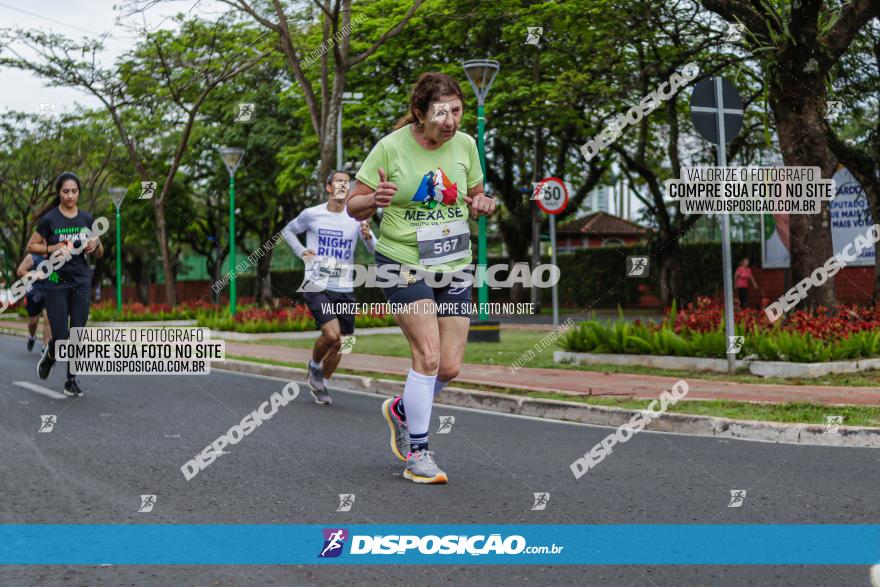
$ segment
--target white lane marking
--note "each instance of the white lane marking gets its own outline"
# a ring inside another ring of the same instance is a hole
[[[41,386],[25,381],[16,381],[12,384],[24,388],[39,394],[55,399],[67,399],[67,397],[63,394]]]

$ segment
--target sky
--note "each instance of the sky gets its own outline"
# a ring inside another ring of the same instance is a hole
[[[189,11],[194,5],[193,13],[208,17],[220,10],[215,0],[186,0],[163,2],[143,14],[129,17],[123,23],[117,24],[115,19],[122,14],[114,9],[114,4],[120,4],[125,0],[37,0],[27,3],[14,0],[0,0],[0,28],[40,29],[45,32],[49,31],[79,40],[83,37],[96,38],[109,31],[111,37],[106,39],[102,62],[109,64],[133,45],[136,38],[133,26],[146,26],[152,29],[172,28],[172,21],[166,19],[176,13]],[[40,103],[55,104],[55,113],[61,113],[72,110],[76,102],[91,107],[99,107],[98,101],[77,89],[48,87],[43,80],[27,72],[9,68],[0,68],[0,87],[6,90],[0,94],[0,111],[10,110],[40,112]],[[11,46],[25,57],[32,55],[18,43]]]
[[[123,13],[114,9],[114,4],[121,4],[126,0],[36,0],[26,3],[9,0],[0,0],[0,28],[38,29],[64,35],[77,40],[83,37],[98,38],[109,31],[110,37],[106,38],[102,62],[109,65],[137,40],[135,28],[145,26],[152,30],[174,27],[170,17],[179,12],[191,11],[206,18],[215,17],[230,8],[216,0],[164,0],[146,12],[124,18],[122,23],[115,22]],[[53,104],[56,115],[72,111],[77,103],[92,108],[102,107],[97,99],[78,89],[49,86],[40,78],[28,72],[5,67],[0,69],[0,88],[15,90],[0,93],[0,112],[9,110],[40,113],[40,104]],[[18,43],[11,46],[25,58],[33,55]],[[633,217],[642,205],[633,197]],[[611,212],[616,212],[615,203],[609,201]]]

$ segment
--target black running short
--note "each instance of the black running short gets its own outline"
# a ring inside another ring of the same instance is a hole
[[[325,324],[335,319],[339,321],[341,334],[348,335],[353,334],[355,327],[355,316],[353,310],[356,299],[352,292],[337,292],[325,290],[318,292],[305,292],[304,297],[306,303],[313,315],[319,328]]]
[[[376,252],[375,261],[377,267],[389,265],[396,266],[393,270],[395,283],[388,285],[380,285],[387,300],[391,305],[404,304],[429,299],[434,300],[437,305],[437,317],[469,317],[472,313],[472,291],[473,277],[470,273],[465,281],[461,281],[458,276],[445,286],[435,287],[426,282],[424,274],[411,276],[409,280],[402,283],[399,278],[400,268],[402,264]],[[434,272],[433,279],[434,283],[441,282],[442,272]]]
[[[44,309],[46,300],[44,291],[34,289],[26,294],[26,310],[29,317],[35,317],[40,315]]]

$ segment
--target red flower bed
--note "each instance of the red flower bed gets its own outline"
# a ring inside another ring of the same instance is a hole
[[[863,331],[880,329],[880,306],[872,308],[840,305],[836,315],[831,315],[826,307],[821,306],[811,313],[799,310],[789,313],[786,319],[772,325],[764,312],[753,308],[742,309],[735,312],[734,322],[748,331],[753,329],[764,330],[777,327],[784,331],[797,332],[801,334],[809,334],[822,339],[843,339],[854,333]],[[673,326],[676,333],[680,333],[684,330],[696,332],[714,332],[723,327],[723,305],[720,301],[705,297],[699,297],[695,303],[689,303],[673,317]],[[668,317],[663,323],[669,323]]]
[[[307,306],[303,304],[298,304],[292,307],[286,307],[275,309],[262,308],[258,307],[247,308],[236,312],[235,319],[236,322],[265,321],[270,322],[282,322],[313,317]]]

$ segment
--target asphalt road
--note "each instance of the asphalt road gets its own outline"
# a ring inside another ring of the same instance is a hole
[[[46,382],[36,379],[36,352],[28,355],[21,338],[0,335],[0,523],[396,524],[569,523],[880,523],[880,451],[871,449],[794,446],[644,432],[623,445],[587,475],[575,481],[568,465],[609,433],[607,428],[522,418],[455,408],[434,407],[432,433],[441,415],[456,417],[450,434],[431,434],[432,449],[451,479],[447,486],[419,486],[402,479],[402,467],[387,449],[387,428],[379,413],[380,398],[334,388],[335,406],[313,405],[306,391],[188,483],[180,472],[180,466],[284,385],[285,381],[216,371],[201,377],[167,376],[79,377],[86,396],[79,399],[53,399],[15,383],[22,381],[61,391],[64,365],[58,365]],[[868,567],[604,566],[522,566],[318,567],[302,566],[174,567],[0,567],[0,585],[570,585],[868,585]],[[352,512],[336,512],[340,492],[357,494]],[[534,491],[550,492],[547,510],[531,511]],[[728,508],[731,488],[748,490],[742,508]],[[55,414],[58,419],[52,433],[38,433],[42,414]],[[141,494],[157,495],[153,512],[137,513]]]

